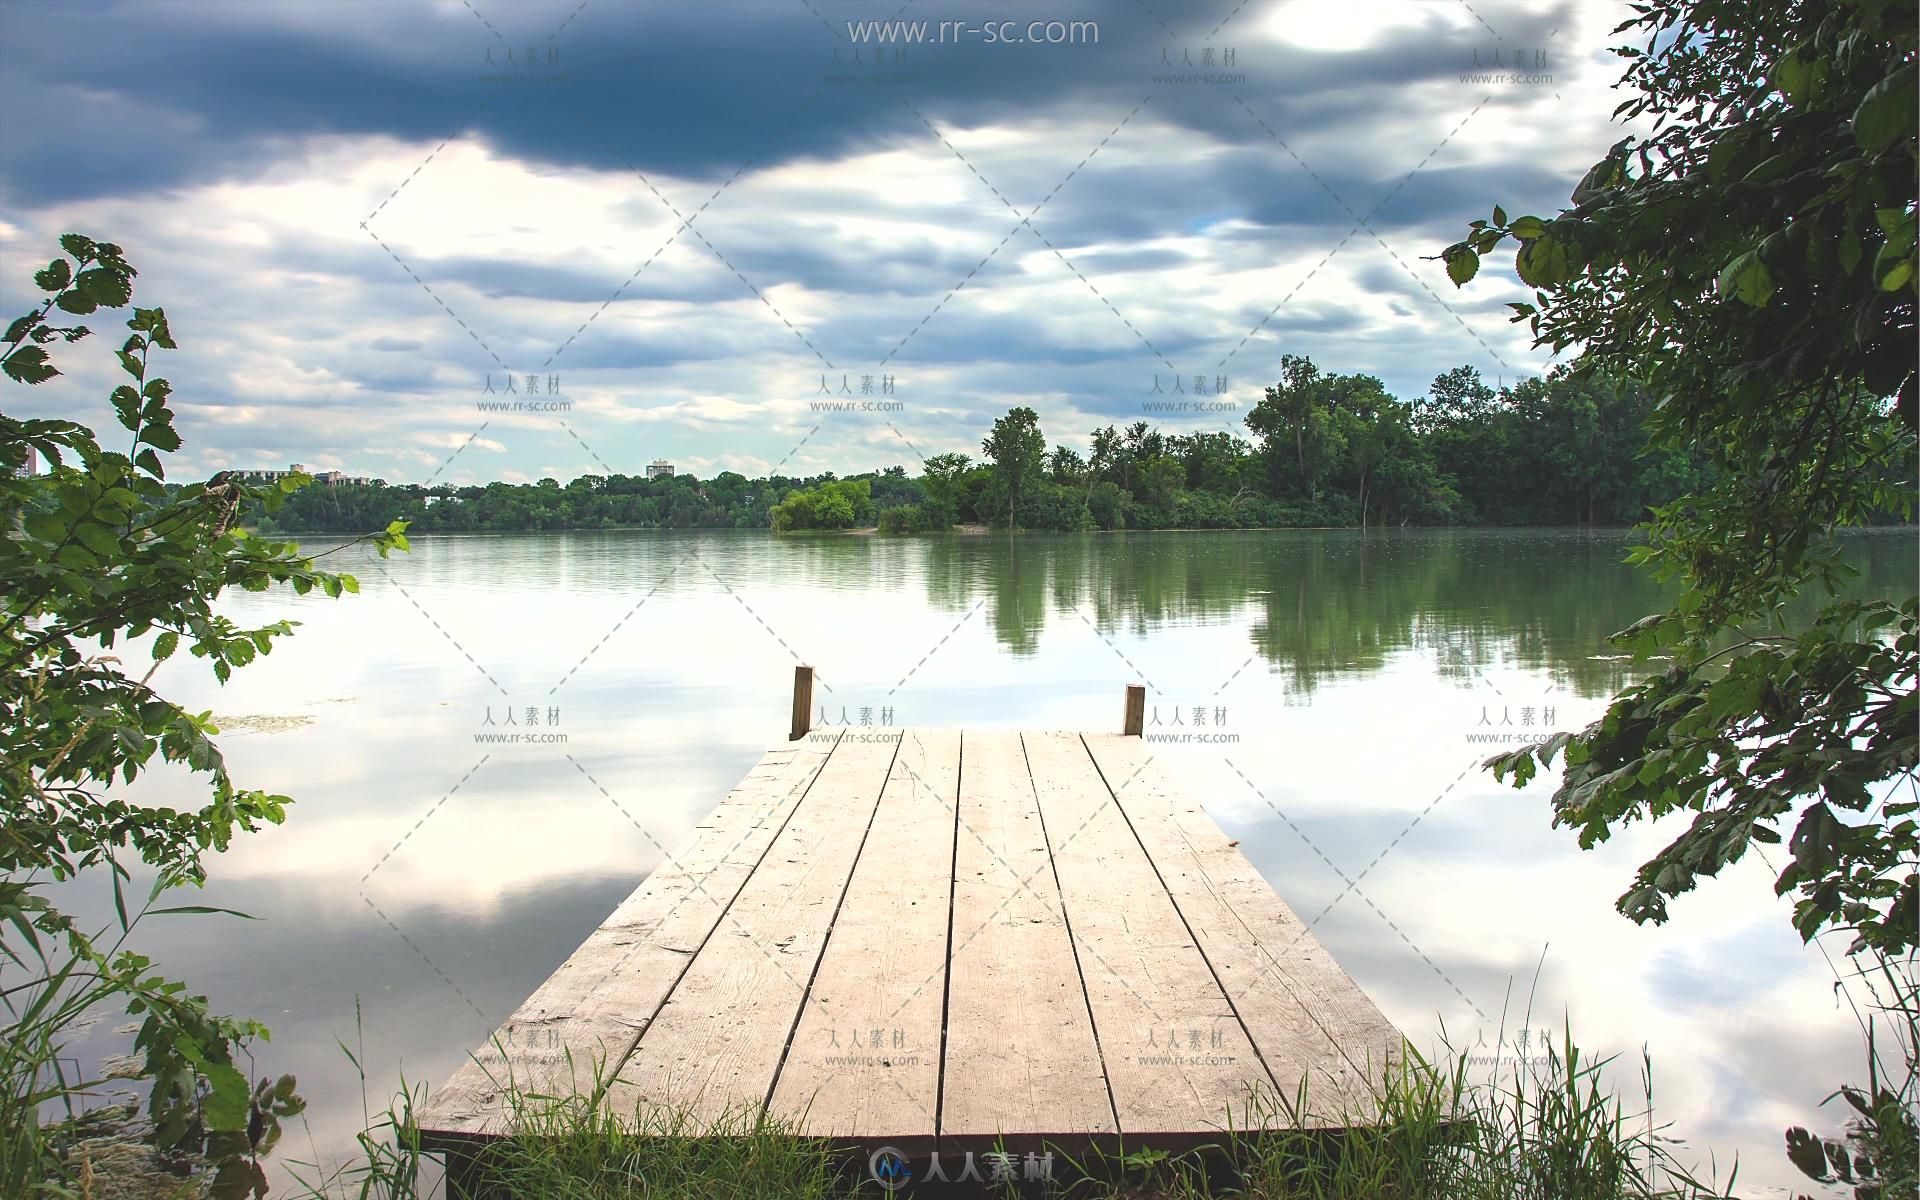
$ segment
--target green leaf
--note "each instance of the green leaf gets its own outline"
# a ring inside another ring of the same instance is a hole
[[[76,539],[103,559],[110,560],[120,554],[120,539],[105,526],[94,521],[84,521],[74,526],[74,535]]]
[[[1502,206],[1495,205],[1492,214],[1492,224],[1503,226],[1507,224],[1506,214]]]
[[[1728,674],[1708,689],[1706,698],[1710,711],[1718,721],[1755,712],[1766,683],[1765,677],[1757,674]]]
[[[1840,844],[1844,828],[1832,811],[1824,802],[1816,802],[1805,811],[1789,843],[1789,848],[1801,870],[1813,878],[1823,876],[1840,862]]]
[[[1827,76],[1827,63],[1822,60],[1809,60],[1801,57],[1801,49],[1796,49],[1783,57],[1776,65],[1773,80],[1783,95],[1796,106],[1803,106],[1807,100],[1819,91]]]
[[[1878,153],[1902,138],[1910,140],[1915,136],[1916,112],[1916,73],[1914,64],[1909,63],[1897,69],[1869,90],[1854,112],[1851,124],[1856,141],[1870,153]]]
[[[131,285],[129,280],[118,271],[103,267],[97,267],[80,273],[75,282],[76,287],[101,307],[123,307],[131,297]]]
[[[140,396],[132,386],[123,384],[114,388],[110,395],[110,401],[122,426],[130,431],[137,431],[139,427]]]
[[[1717,291],[1722,298],[1732,295],[1751,307],[1765,307],[1774,290],[1770,273],[1756,250],[1750,250],[1728,263],[1717,279]]]
[[[1470,248],[1463,245],[1450,249],[1444,256],[1448,276],[1457,287],[1463,285],[1474,277],[1479,267],[1479,256]]]
[[[32,312],[18,318],[10,324],[4,336],[4,342],[10,344],[22,341],[34,327],[42,323],[44,319],[39,312]]]
[[[156,637],[152,649],[152,655],[155,661],[163,661],[170,657],[176,651],[179,640],[179,635],[176,631],[168,630],[161,633]]]
[[[1828,1172],[1827,1156],[1823,1142],[1804,1128],[1794,1127],[1787,1130],[1785,1136],[1787,1157],[1791,1163],[1809,1178],[1819,1182],[1829,1182],[1833,1178]]]
[[[0,366],[7,376],[18,382],[29,384],[39,384],[60,373],[49,361],[46,353],[40,346],[25,345],[19,347],[6,357],[4,364]]]
[[[62,292],[55,301],[56,306],[64,311],[78,315],[87,315],[97,310],[99,304],[82,291],[75,289]]]
[[[1857,267],[1862,257],[1863,249],[1860,239],[1852,230],[1848,230],[1840,240],[1838,255],[1843,272],[1850,275]]]
[[[64,259],[55,259],[50,262],[47,267],[34,275],[34,282],[41,290],[51,293],[59,292],[67,286],[71,279],[71,272],[68,262]]]
[[[208,1129],[218,1131],[245,1131],[251,1111],[251,1094],[245,1077],[235,1068],[227,1064],[207,1063],[201,1069],[212,1088],[203,1099],[202,1104]]]
[[[151,909],[147,910],[150,914],[216,914],[229,915],[249,920],[259,919],[242,911],[215,906],[199,905],[186,905]]]
[[[1524,283],[1537,288],[1548,288],[1564,283],[1569,278],[1571,263],[1565,242],[1544,231],[1539,237],[1523,242],[1516,256],[1516,270]]]
[[[22,520],[23,528],[28,535],[46,543],[59,543],[67,537],[69,525],[54,513],[40,511],[30,511],[25,514]]]
[[[1545,231],[1546,225],[1538,216],[1526,215],[1518,218],[1512,223],[1509,231],[1516,237],[1524,241],[1532,240],[1541,236]]]

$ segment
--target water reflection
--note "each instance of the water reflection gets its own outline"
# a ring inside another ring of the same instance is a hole
[[[1475,766],[1502,738],[1590,721],[1628,670],[1603,639],[1665,601],[1646,575],[1622,565],[1627,535],[1519,531],[1360,536],[1338,532],[771,539],[759,534],[615,533],[427,538],[391,562],[344,552],[365,591],[348,601],[239,594],[228,607],[238,620],[301,619],[299,634],[221,689],[185,658],[168,663],[160,687],[195,710],[312,718],[283,732],[237,731],[223,739],[237,780],[297,797],[287,824],[244,839],[216,862],[204,902],[250,911],[259,921],[155,924],[138,944],[229,1011],[259,1016],[276,1030],[262,1067],[301,1075],[320,1154],[339,1153],[359,1124],[361,1084],[335,1042],[356,1043],[355,1000],[364,1003],[368,1092],[377,1104],[401,1077],[436,1082],[537,986],[784,732],[792,663],[820,668],[817,722],[1114,729],[1124,683],[1148,681],[1158,732],[1206,732],[1229,740],[1155,748],[1358,981],[1414,1040],[1498,1038],[1504,1009],[1514,1026],[1545,946],[1533,1023],[1556,1026],[1565,1012],[1603,1049],[1633,1058],[1647,1044],[1663,1076],[1662,1110],[1694,1144],[1743,1153],[1742,1181],[1786,1187],[1777,1139],[1853,1071],[1856,1034],[1834,1004],[1827,966],[1795,940],[1761,863],[1751,862],[1685,900],[1666,929],[1639,929],[1613,914],[1612,901],[1662,836],[1639,826],[1591,854],[1548,825],[1544,783],[1520,794],[1495,787]],[[1899,532],[1853,539],[1866,591],[1910,589],[1920,555]],[[143,782],[142,799],[181,804],[196,793],[164,771]],[[109,894],[86,885],[69,903],[106,920]]]

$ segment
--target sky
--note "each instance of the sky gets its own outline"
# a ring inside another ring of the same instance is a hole
[[[1493,208],[1550,214],[1613,141],[1622,4],[1442,0],[1143,0],[1066,3],[522,0],[9,1],[1,7],[0,298],[11,316],[36,303],[31,278],[68,230],[120,244],[138,271],[134,302],[166,309],[180,350],[162,356],[186,446],[170,462],[170,478],[290,464],[434,485],[634,472],[660,457],[698,475],[855,473],[956,451],[975,455],[991,420],[1020,404],[1036,410],[1050,442],[1084,450],[1095,427],[1146,420],[1169,431],[1236,429],[1288,354],[1376,377],[1409,402],[1460,364],[1507,383],[1552,365],[1505,305],[1527,297],[1503,251],[1457,291],[1434,256]],[[119,319],[107,313],[92,339],[56,353],[65,376],[35,388],[7,383],[6,411],[107,425]],[[866,22],[923,23],[880,50]]]

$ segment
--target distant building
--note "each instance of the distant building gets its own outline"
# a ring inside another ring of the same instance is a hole
[[[229,472],[233,477],[244,482],[257,483],[274,483],[295,474],[311,474],[315,481],[327,486],[352,485],[364,486],[377,482],[370,477],[362,475],[349,475],[340,471],[310,472],[304,464],[292,463],[287,470],[259,469],[240,470]]]
[[[671,477],[675,474],[675,468],[673,464],[663,459],[656,459],[647,466],[645,474],[648,479]]]

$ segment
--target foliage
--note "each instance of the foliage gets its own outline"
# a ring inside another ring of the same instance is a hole
[[[277,1138],[278,1120],[299,1110],[291,1079],[251,1085],[234,1056],[266,1029],[219,1015],[123,944],[142,914],[219,912],[202,906],[152,907],[163,891],[204,881],[203,853],[226,849],[235,833],[282,820],[287,797],[236,786],[213,739],[209,713],[187,713],[148,687],[153,674],[183,644],[222,681],[293,631],[290,621],[243,629],[214,609],[225,588],[352,591],[353,578],[319,571],[293,544],[261,540],[233,523],[242,504],[275,509],[303,480],[257,489],[221,477],[179,489],[164,485],[164,456],[180,449],[166,379],[149,376],[151,352],[177,348],[161,308],[135,308],[116,358],[131,382],[114,387],[109,400],[129,439],[125,453],[102,449],[91,430],[68,420],[0,418],[0,774],[0,978],[8,1022],[0,1058],[0,1185],[10,1196],[57,1190],[73,1164],[62,1161],[63,1125],[39,1120],[46,1105],[72,1116],[89,1086],[60,1067],[62,1039],[92,1008],[117,1003],[142,1020],[135,1044],[152,1087],[148,1107],[160,1148],[212,1162],[217,1195],[240,1195],[265,1185],[254,1158]],[[136,272],[114,245],[67,233],[60,240],[65,253],[33,277],[47,299],[8,327],[0,363],[17,383],[42,384],[61,375],[45,347],[89,336],[85,326],[55,327],[53,312],[86,315],[130,302]],[[112,881],[119,937],[84,930],[47,900],[45,886],[101,867]],[[136,804],[108,787],[133,783],[157,758],[207,778],[209,802],[191,812]],[[129,916],[123,892],[133,861],[154,871],[153,890],[138,915]],[[136,679],[115,650],[118,643],[151,635],[151,665]],[[406,543],[397,524],[372,539],[383,554]],[[29,450],[47,463],[44,474],[28,475]]]
[[[1778,604],[1808,586],[1834,594],[1847,578],[1832,531],[1886,512],[1912,513],[1913,492],[1886,467],[1913,458],[1915,366],[1913,247],[1914,116],[1912,98],[1915,41],[1912,0],[1806,4],[1756,11],[1716,0],[1663,0],[1620,27],[1646,30],[1649,48],[1623,50],[1640,95],[1620,111],[1657,117],[1658,133],[1642,144],[1624,141],[1575,190],[1575,207],[1552,219],[1496,214],[1443,256],[1456,265],[1512,236],[1522,245],[1515,266],[1538,300],[1513,306],[1544,345],[1584,345],[1583,371],[1638,378],[1658,399],[1649,425],[1659,444],[1700,448],[1717,468],[1714,486],[1655,509],[1639,559],[1686,586],[1676,605],[1622,633],[1636,652],[1672,654],[1669,670],[1620,696],[1599,723],[1581,735],[1497,757],[1495,771],[1521,783],[1564,746],[1570,763],[1555,809],[1590,844],[1620,822],[1690,809],[1693,825],[1643,870],[1620,907],[1638,920],[1665,920],[1667,899],[1742,856],[1751,840],[1779,841],[1775,825],[1800,807],[1779,889],[1799,891],[1795,922],[1804,937],[1839,926],[1855,931],[1855,946],[1897,954],[1914,947],[1916,876],[1900,859],[1914,844],[1913,807],[1887,791],[1915,770],[1915,606],[1828,605],[1806,629],[1779,628]]]
[[[1920,1193],[1920,1053],[1920,986],[1916,986],[1910,960],[1898,965],[1883,961],[1877,970],[1857,976],[1875,998],[1875,1007],[1887,1020],[1902,1053],[1904,1070],[1883,1069],[1871,1030],[1867,1040],[1868,1080],[1866,1087],[1842,1086],[1827,1101],[1842,1100],[1852,1110],[1844,1138],[1823,1138],[1797,1126],[1786,1131],[1787,1156],[1804,1175],[1820,1183],[1853,1185],[1854,1200],[1910,1200]]]
[[[1040,480],[1045,467],[1046,441],[1039,427],[1037,415],[1031,408],[1015,407],[1005,416],[996,420],[982,447],[992,464],[991,473],[992,491],[997,500],[1004,502],[1007,526],[1013,526],[1023,503],[1031,498]],[[994,506],[996,513],[1001,509],[997,501]]]
[[[1620,49],[1632,95],[1616,115],[1651,119],[1650,137],[1622,139],[1574,188],[1570,207],[1551,217],[1494,212],[1441,254],[1456,285],[1473,278],[1482,257],[1509,238],[1519,243],[1514,267],[1535,300],[1511,305],[1543,346],[1582,348],[1581,369],[1592,377],[1634,379],[1656,398],[1648,426],[1657,445],[1706,455],[1711,485],[1654,509],[1638,559],[1684,587],[1676,603],[1618,635],[1637,655],[1665,654],[1671,666],[1620,695],[1591,728],[1489,760],[1497,774],[1522,784],[1563,750],[1567,754],[1554,813],[1590,846],[1628,822],[1691,811],[1688,827],[1640,871],[1619,905],[1635,921],[1665,921],[1669,901],[1762,843],[1788,842],[1776,890],[1795,893],[1794,923],[1805,940],[1830,930],[1852,934],[1851,952],[1908,968],[1917,939],[1916,778],[1920,736],[1915,690],[1920,605],[1851,602],[1833,531],[1889,512],[1912,513],[1916,417],[1916,6],[1913,0],[1813,0],[1759,7],[1722,0],[1646,0],[1622,26],[1646,42]],[[1784,603],[1802,593],[1827,599],[1810,620],[1796,621]]]
[[[775,532],[830,529],[845,529],[870,525],[875,517],[870,480],[827,481],[813,488],[793,492],[772,509],[772,527]]]
[[[747,478],[729,471],[704,481],[686,474],[657,479],[612,474],[530,484],[438,485],[334,484],[300,490],[272,512],[244,509],[243,520],[262,531],[341,532],[378,528],[398,518],[417,532],[646,528],[770,528],[775,510],[796,492],[856,479],[869,481],[872,512],[856,521],[894,533],[938,531],[966,521],[1042,530],[1443,525],[1626,525],[1701,482],[1701,463],[1686,449],[1646,448],[1644,424],[1654,405],[1646,388],[1574,377],[1566,370],[1494,390],[1469,366],[1441,375],[1424,398],[1402,403],[1371,376],[1323,374],[1307,359],[1289,359],[1289,370],[1313,379],[1305,417],[1328,435],[1304,475],[1293,433],[1271,397],[1247,415],[1255,441],[1226,430],[1167,433],[1141,423],[1092,430],[1088,455],[1062,445],[1034,459],[1045,442],[1037,421],[1011,415],[996,426],[1021,445],[1017,487],[1011,468],[949,452],[928,457],[917,479],[897,465],[839,480],[835,476]]]
[[[1709,656],[1679,658],[1668,670],[1624,691],[1595,725],[1492,760],[1498,773],[1521,785],[1564,748],[1565,778],[1553,801],[1556,822],[1578,829],[1583,849],[1606,839],[1617,824],[1689,811],[1697,814],[1686,832],[1644,864],[1618,907],[1631,920],[1661,922],[1668,917],[1667,900],[1742,858],[1752,842],[1778,844],[1776,825],[1799,810],[1777,891],[1799,890],[1793,921],[1805,939],[1833,926],[1855,931],[1855,947],[1899,955],[1915,944],[1920,888],[1912,866],[1919,848],[1912,801],[1876,794],[1874,786],[1912,771],[1915,730],[1915,601],[1903,603],[1844,601],[1828,606],[1811,626],[1791,634],[1760,635],[1731,643],[1724,666]],[[1645,621],[1626,643],[1644,655],[1660,644]]]

